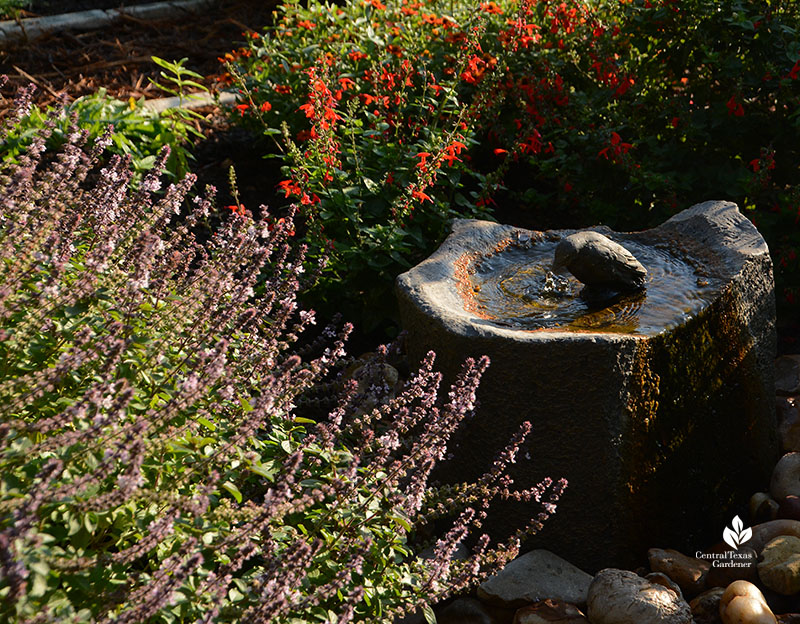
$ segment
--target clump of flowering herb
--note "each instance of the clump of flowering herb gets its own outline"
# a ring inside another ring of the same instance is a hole
[[[59,153],[45,151],[51,120],[14,163],[0,168],[0,599],[0,620],[12,622],[264,622],[384,622],[472,585],[514,555],[520,539],[550,515],[565,484],[548,482],[517,492],[506,473],[529,429],[527,422],[478,483],[436,488],[428,482],[432,469],[445,455],[449,437],[474,408],[475,392],[488,360],[468,361],[445,399],[438,399],[441,376],[433,369],[433,353],[400,388],[385,381],[386,347],[349,376],[341,376],[333,410],[313,420],[301,406],[336,375],[350,326],[329,325],[316,339],[304,338],[316,317],[296,304],[304,284],[305,248],[292,246],[293,217],[255,219],[239,204],[205,243],[194,237],[195,228],[213,208],[213,191],[188,201],[192,175],[163,189],[161,176],[168,153],[164,149],[154,167],[134,188],[129,159],[104,154],[113,137],[110,130],[93,141],[73,125]],[[542,511],[506,543],[492,549],[484,535],[466,561],[450,561],[454,548],[481,522],[493,498],[539,500]],[[434,558],[418,557],[411,537],[447,519],[450,527],[434,540]]]

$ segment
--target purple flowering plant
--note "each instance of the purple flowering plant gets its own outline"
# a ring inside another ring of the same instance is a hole
[[[153,169],[133,185],[130,158],[105,153],[114,136],[110,129],[94,140],[72,124],[58,153],[45,149],[59,112],[54,112],[18,158],[0,169],[0,620],[12,622],[386,622],[465,589],[514,556],[524,535],[536,530],[552,512],[565,483],[548,481],[517,491],[507,473],[531,426],[526,422],[478,482],[434,487],[430,472],[445,456],[450,435],[474,409],[476,388],[488,360],[469,360],[444,398],[432,353],[405,382],[390,375],[390,347],[352,365],[343,347],[351,326],[333,323],[312,337],[315,314],[298,308],[297,296],[308,284],[304,247],[292,243],[293,217],[255,219],[243,208],[235,210],[203,241],[196,233],[214,209],[212,189],[191,200],[192,174],[161,189],[168,149],[162,150]],[[506,542],[492,546],[486,536],[476,537],[467,560],[451,560],[454,550],[485,518],[490,501],[497,498],[539,501],[537,515]],[[23,92],[2,141],[29,109],[29,92]],[[418,554],[430,545],[431,557]]]

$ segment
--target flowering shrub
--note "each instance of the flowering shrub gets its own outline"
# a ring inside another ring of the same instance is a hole
[[[788,302],[794,301],[800,287],[797,167],[797,103],[800,96],[800,47],[797,2],[775,2],[640,0],[589,2],[582,0],[504,0],[476,3],[448,0],[353,0],[340,5],[287,3],[274,27],[228,57],[243,96],[233,115],[275,139],[286,167],[279,194],[302,210],[313,255],[327,249],[332,257],[320,296],[340,300],[349,293],[374,316],[381,316],[391,278],[437,245],[451,216],[496,216],[503,221],[536,228],[582,226],[603,222],[622,230],[653,226],[680,209],[709,198],[732,199],[748,212],[767,238],[775,256],[780,291]]]
[[[387,348],[344,375],[334,376],[350,326],[326,328],[317,339],[303,338],[315,315],[297,308],[296,297],[303,284],[304,250],[290,247],[291,217],[255,219],[239,205],[204,245],[192,233],[212,208],[211,197],[197,198],[184,210],[192,175],[160,192],[166,149],[134,190],[129,158],[100,159],[113,137],[109,130],[87,149],[87,132],[71,127],[59,154],[45,153],[51,120],[14,163],[0,168],[0,619],[11,622],[393,622],[393,616],[461,590],[515,555],[522,534],[537,529],[550,513],[565,483],[546,481],[526,491],[515,491],[506,473],[529,429],[527,422],[477,483],[432,488],[427,482],[454,429],[473,409],[475,390],[488,361],[468,361],[445,401],[436,400],[441,376],[434,372],[432,354],[404,385],[386,375]],[[498,497],[540,501],[541,513],[493,551],[486,537],[479,537],[467,561],[449,560],[456,547],[484,518],[491,499]],[[434,540],[432,559],[416,555],[425,544],[416,539],[449,518],[451,528]],[[316,419],[318,403],[333,400],[331,411]]]

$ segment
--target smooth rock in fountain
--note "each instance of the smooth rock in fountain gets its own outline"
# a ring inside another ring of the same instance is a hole
[[[592,229],[632,249],[648,271],[647,288],[606,308],[585,310],[576,286],[574,295],[556,290],[544,297],[527,276],[544,282],[557,243],[575,231],[535,232],[483,221],[455,220],[451,234],[435,254],[398,278],[397,290],[410,362],[419,362],[431,349],[437,353],[436,367],[452,382],[466,358],[488,355],[492,363],[480,381],[477,412],[452,439],[452,460],[439,466],[434,477],[446,483],[479,479],[525,420],[534,427],[510,472],[519,488],[533,487],[545,477],[566,478],[569,483],[555,514],[527,544],[534,548],[549,548],[590,573],[606,566],[635,567],[637,555],[656,542],[686,550],[719,538],[719,528],[729,523],[734,507],[762,487],[779,456],[774,407],[775,316],[772,266],[767,246],[753,224],[730,202],[707,202],[685,210],[653,230],[622,234],[600,227]],[[511,501],[496,505],[483,527],[493,538],[504,539],[526,525],[540,508]],[[515,306],[512,317],[492,315],[483,307],[496,293],[508,293],[504,267],[521,288],[502,300],[500,308]],[[640,313],[669,310],[669,322],[643,323]],[[565,299],[579,311],[562,321],[551,321],[551,310],[559,314]],[[666,295],[658,300],[655,283],[660,278]],[[518,262],[528,262],[532,273],[523,273]],[[695,288],[699,298],[682,298]],[[480,284],[491,278],[493,291]]]
[[[778,357],[775,362],[776,370],[776,393],[780,395],[790,396],[800,394],[800,353]]]
[[[565,268],[581,282],[596,292],[608,291],[615,292],[623,292],[639,290],[645,287],[647,271],[631,252],[624,247],[598,232],[582,231],[564,237],[557,245],[554,254],[553,271],[558,272]]]
[[[800,452],[792,452],[784,455],[775,466],[773,472],[770,483],[770,493],[774,500],[779,500],[791,495],[800,496]]]
[[[653,548],[648,551],[648,558],[651,570],[665,574],[679,586],[686,597],[692,597],[702,592],[705,587],[706,577],[710,568],[709,561],[687,556],[674,549],[661,549]]]
[[[720,601],[720,614],[723,624],[776,624],[776,619],[769,607],[763,595],[755,585],[746,581],[740,580],[732,583],[726,588]]]
[[[513,624],[589,624],[589,622],[581,611],[574,605],[558,600],[553,600],[549,599],[519,609],[515,614]]]
[[[800,592],[800,538],[791,536],[779,536],[769,542],[762,551],[758,565],[758,572],[761,582],[768,588],[782,595],[793,595]]]
[[[585,604],[592,577],[578,568],[549,551],[540,549],[529,552],[513,560],[500,571],[480,585],[477,591],[479,598],[491,604],[506,607],[517,607],[551,598],[574,604]]]
[[[603,569],[596,575],[589,590],[587,614],[591,624],[692,624],[692,615],[688,604],[675,592],[661,585],[652,583],[630,571],[614,569]]]

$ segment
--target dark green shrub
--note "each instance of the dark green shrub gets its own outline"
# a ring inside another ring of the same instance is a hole
[[[798,193],[796,184],[800,53],[796,2],[631,0],[626,2],[540,1],[464,3],[450,0],[366,2],[287,4],[275,26],[236,55],[234,71],[244,96],[234,115],[275,140],[287,179],[279,185],[284,201],[297,203],[307,220],[301,231],[315,256],[328,248],[332,260],[317,292],[321,300],[348,300],[377,320],[389,314],[390,286],[395,275],[431,251],[444,235],[449,217],[494,215],[504,221],[537,228],[583,226],[601,222],[620,229],[648,228],[687,206],[711,198],[735,200],[761,228],[773,250],[780,292],[787,303],[796,300],[798,287]]]

